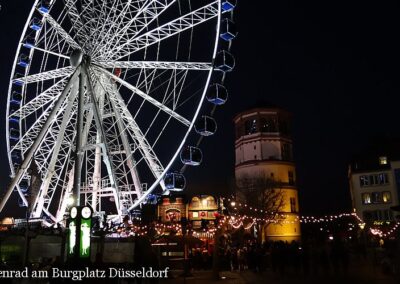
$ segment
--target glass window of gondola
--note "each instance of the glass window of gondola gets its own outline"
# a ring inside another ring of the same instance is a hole
[[[12,114],[19,110],[19,104],[17,104],[11,103],[9,111],[11,115]]]
[[[14,76],[13,77],[13,84],[17,86],[21,86],[25,83],[24,82],[21,78],[25,77],[24,76],[24,75],[18,72],[15,72]]]
[[[29,181],[26,179],[22,179],[19,185],[19,187],[23,193],[26,193],[28,191],[29,187]]]
[[[15,150],[11,152],[11,156],[12,160],[16,162],[20,162],[22,158],[21,153],[19,150]]]
[[[202,153],[200,149],[199,148],[191,147],[192,161],[199,163],[201,163],[202,159]]]
[[[196,120],[195,128],[196,132],[201,135],[204,136],[209,136],[215,134],[215,133],[217,129],[217,125],[214,119],[210,117],[206,116],[202,116],[197,122]]]
[[[18,91],[13,91],[11,97],[11,102],[13,103],[20,104],[21,100],[22,102],[22,97],[21,93],[17,92]]]
[[[171,174],[167,174],[164,179],[164,182],[167,189],[173,189],[174,187],[174,178],[173,174],[169,173]]]
[[[185,188],[186,182],[185,178],[182,174],[176,173],[174,175],[175,180],[174,178],[174,185],[176,189],[184,190],[183,189]]]
[[[228,98],[228,92],[226,88],[223,85],[219,84],[214,84],[209,87],[207,94],[207,100],[212,103],[216,105],[221,105],[225,104]]]
[[[42,0],[38,2],[40,3],[39,4],[38,8],[40,12],[41,11],[43,13],[48,13],[49,11],[50,5],[50,1],[48,0]]]
[[[235,60],[234,58],[229,52],[225,51],[222,51],[218,53],[215,60],[215,68],[218,70],[225,72],[231,72],[235,65]]]
[[[31,20],[30,28],[36,31],[39,31],[42,27],[42,23],[40,19],[35,17]]]
[[[235,7],[237,3],[237,0],[223,0],[221,3],[221,7],[223,12],[227,12],[233,10]]]
[[[34,47],[35,45],[35,36],[31,34],[30,34],[26,36],[24,42],[23,41],[23,46],[30,49]]]
[[[13,140],[18,140],[20,136],[20,131],[18,129],[12,128],[10,130],[10,138]]]
[[[17,125],[18,125],[20,121],[20,117],[16,115],[12,116],[9,118],[9,120],[10,124]]]
[[[227,18],[226,18],[222,20],[221,27],[220,37],[226,41],[230,41],[234,39],[237,35],[237,31],[235,23],[231,20]]]
[[[164,180],[165,185],[167,189],[174,191],[180,191],[184,189],[186,183],[185,178],[182,174],[178,173],[171,173],[167,174]]]
[[[200,165],[200,164],[202,160],[202,154],[200,149],[195,147],[190,146],[186,146],[181,152],[181,160],[184,164],[196,166],[196,165]]]
[[[20,54],[18,58],[18,60],[17,64],[22,67],[26,68],[29,64],[29,58],[28,56],[24,54]]]

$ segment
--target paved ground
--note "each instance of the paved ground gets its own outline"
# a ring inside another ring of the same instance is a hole
[[[213,279],[213,275],[211,271],[194,271],[193,276],[185,279],[181,277],[162,281],[159,283],[187,283],[192,284],[215,283],[238,284],[250,283],[253,284],[261,283],[282,284],[312,284],[316,283],[320,284],[342,284],[349,283],[356,284],[360,283],[364,284],[393,284],[397,283],[393,276],[383,274],[379,268],[366,261],[353,261],[348,274],[330,272],[325,274],[305,276],[302,274],[297,274],[290,272],[281,275],[268,270],[261,273],[255,273],[251,271],[237,272],[222,272],[221,274],[225,279],[217,281]]]

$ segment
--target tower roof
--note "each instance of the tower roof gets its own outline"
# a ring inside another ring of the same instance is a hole
[[[234,121],[240,116],[244,114],[250,113],[255,111],[266,110],[278,111],[282,113],[285,113],[289,115],[291,114],[286,110],[280,106],[264,99],[259,99],[253,104],[252,104],[236,114],[233,119]]]

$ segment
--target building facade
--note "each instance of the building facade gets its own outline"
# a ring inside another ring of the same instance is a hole
[[[353,211],[367,223],[382,224],[386,222],[391,222],[395,220],[394,213],[391,209],[391,207],[399,205],[400,187],[400,161],[392,161],[386,156],[378,156],[353,162],[349,167],[349,184],[352,201]]]
[[[175,222],[180,222],[182,218],[186,218],[191,224],[194,229],[200,228],[202,226],[202,222],[206,221],[208,225],[214,225],[215,220],[218,213],[218,203],[216,199],[212,196],[207,195],[193,196],[189,202],[185,202],[183,198],[181,197],[172,198],[168,197],[163,197],[161,202],[158,206],[158,217],[160,221],[164,223]]]
[[[279,189],[283,195],[283,204],[278,213],[285,216],[284,221],[277,224],[271,224],[263,228],[263,240],[269,240],[276,241],[280,240],[285,241],[299,241],[301,237],[300,224],[298,221],[299,212],[298,191],[296,185],[296,173],[294,159],[293,161],[292,140],[290,134],[290,114],[283,109],[275,108],[257,108],[242,112],[234,118],[236,136],[235,143],[235,176],[237,184],[241,179],[250,177],[259,178],[267,178],[279,182]]]

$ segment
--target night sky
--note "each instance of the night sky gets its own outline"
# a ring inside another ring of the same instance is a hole
[[[236,69],[227,78],[226,85],[230,91],[230,101],[216,112],[219,129],[216,135],[205,140],[202,145],[205,159],[201,168],[189,169],[187,176],[190,181],[188,189],[194,193],[225,193],[234,173],[234,136],[232,119],[236,113],[263,100],[279,105],[293,113],[293,137],[301,210],[308,214],[318,214],[350,210],[350,198],[347,180],[347,165],[352,156],[366,148],[371,138],[379,135],[398,136],[399,108],[399,72],[400,60],[398,4],[394,1],[376,1],[372,3],[351,1],[239,1],[235,16],[239,34],[233,45],[232,51],[236,58]],[[5,119],[7,87],[15,49],[33,0],[0,0],[2,7],[0,14],[0,63],[0,92],[1,118]],[[8,180],[8,164],[6,160],[5,123],[0,123],[0,154],[2,158],[0,169],[0,188],[5,191]]]

